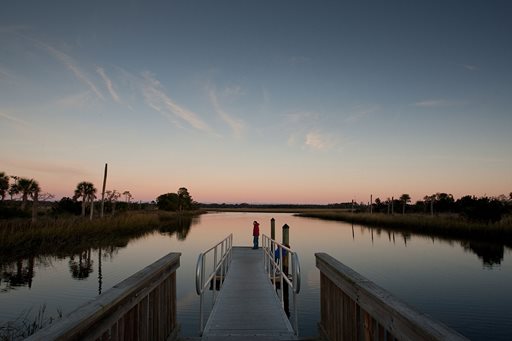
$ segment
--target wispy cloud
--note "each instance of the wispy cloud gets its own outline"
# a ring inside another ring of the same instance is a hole
[[[121,103],[119,95],[117,93],[114,88],[112,80],[107,76],[103,68],[97,66],[96,70],[98,74],[102,77],[113,100],[117,102],[117,103]]]
[[[311,131],[306,134],[304,143],[306,147],[317,150],[325,150],[330,149],[334,147],[339,143],[338,138],[330,134],[322,133],[318,131]]]
[[[64,164],[57,164],[48,162],[36,161],[21,160],[15,159],[6,159],[5,162],[6,166],[18,168],[25,170],[23,171],[38,172],[56,174],[80,176],[89,176],[92,174],[83,170],[83,167],[77,167]]]
[[[25,127],[29,126],[28,122],[25,121],[8,114],[4,112],[0,111],[0,118],[4,119],[21,126]]]
[[[219,103],[218,98],[214,90],[210,88],[209,94],[210,100],[213,106],[215,111],[221,118],[225,122],[230,126],[234,133],[235,137],[240,138],[242,135],[244,128],[244,126],[242,122],[233,118],[222,109]]]
[[[430,108],[435,107],[443,107],[459,105],[463,103],[464,102],[450,100],[440,99],[434,99],[432,100],[427,100],[416,102],[414,105],[418,107]]]
[[[34,40],[30,38],[27,38],[45,49],[55,58],[64,64],[75,76],[79,80],[88,86],[95,95],[102,100],[104,100],[104,96],[87,76],[78,66],[76,62],[70,56],[43,42]]]
[[[179,105],[167,95],[165,93],[159,81],[152,76],[148,71],[143,74],[144,79],[143,88],[143,92],[146,103],[152,108],[160,113],[172,121],[175,116],[186,122],[196,129],[204,131],[211,131],[210,127],[202,120],[201,120],[197,114]]]
[[[67,108],[83,108],[90,102],[92,98],[95,98],[93,94],[88,90],[89,91],[79,92],[81,93],[71,95],[60,99],[55,102],[57,106]]]

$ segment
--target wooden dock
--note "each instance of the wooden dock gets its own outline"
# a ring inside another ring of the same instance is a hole
[[[262,249],[254,250],[248,247],[233,247],[232,261],[229,270],[211,314],[207,322],[201,340],[215,341],[222,340],[297,340],[292,327],[283,309],[272,284],[264,271]]]

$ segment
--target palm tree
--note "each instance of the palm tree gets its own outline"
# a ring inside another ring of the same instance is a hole
[[[405,214],[405,208],[407,204],[407,203],[411,201],[411,198],[409,194],[402,194],[400,198],[400,202],[401,200],[403,204],[403,213],[401,214]]]
[[[96,193],[96,189],[92,183],[91,182],[83,181],[78,184],[75,190],[74,197],[75,200],[79,198],[82,198],[82,216],[85,217],[86,202],[91,200],[91,198],[94,198],[94,194]]]
[[[123,194],[124,195],[126,199],[126,203],[129,203],[131,198],[132,198],[132,196],[130,192],[128,191],[124,191]]]
[[[37,218],[37,212],[39,196],[41,189],[39,185],[36,181],[33,180],[30,193],[29,194],[33,201],[32,210],[32,222],[36,222]]]
[[[21,210],[25,210],[29,195],[33,197],[37,192],[37,196],[40,191],[40,188],[38,182],[33,179],[21,178],[20,177],[15,185],[14,185],[17,192],[22,194],[22,199]]]
[[[7,176],[4,172],[0,172],[0,193],[1,201],[4,201],[5,197],[6,194],[9,188],[9,176]]]

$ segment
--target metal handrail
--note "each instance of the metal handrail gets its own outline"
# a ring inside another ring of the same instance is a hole
[[[289,285],[293,293],[294,317],[294,331],[297,336],[298,334],[298,309],[296,295],[300,292],[301,282],[300,264],[298,255],[288,247],[277,242],[264,234],[262,236],[262,243],[263,249],[265,270],[269,277],[272,281],[276,290],[276,278],[280,277],[281,288],[283,287],[285,281]],[[288,268],[283,270],[284,257],[287,257]],[[280,297],[282,307],[284,308],[284,295],[283,295],[282,288]]]
[[[232,256],[232,245],[233,235],[231,234],[224,239],[209,249],[199,254],[196,266],[196,292],[200,297],[200,306],[199,310],[200,314],[200,335],[203,331],[203,294],[211,281],[213,283],[212,288],[213,290],[212,307],[216,299],[216,292],[221,286],[228,271]],[[205,258],[213,252],[213,265],[212,270],[206,278],[205,273]],[[217,288],[217,281],[215,277],[218,273],[220,275],[219,286]],[[218,256],[219,247],[220,249],[220,259]]]

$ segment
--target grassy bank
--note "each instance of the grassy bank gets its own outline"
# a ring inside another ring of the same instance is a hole
[[[353,213],[337,210],[316,210],[318,211],[300,212],[297,216],[348,222],[358,224],[385,228],[423,234],[460,238],[495,240],[510,242],[512,241],[512,219],[510,216],[503,219],[498,223],[492,224],[469,222],[457,216],[432,216],[416,214],[407,214],[403,215],[399,214],[391,215],[377,213],[373,214],[365,213]]]
[[[150,211],[141,211],[139,212],[129,212],[113,217],[106,217],[102,219],[95,219],[91,221],[86,218],[76,217],[65,217],[41,219],[34,225],[27,220],[9,220],[0,222],[0,253],[5,260],[32,254],[65,253],[81,250],[88,247],[119,246],[126,245],[130,238],[138,237],[158,229],[164,231],[172,231],[186,225],[190,226],[192,216],[202,213],[198,211],[187,212],[182,215],[172,212]]]

